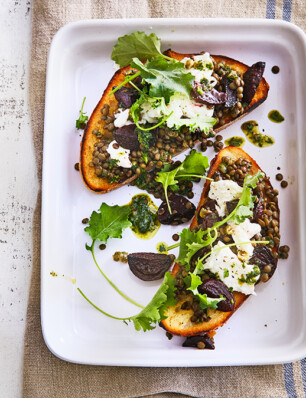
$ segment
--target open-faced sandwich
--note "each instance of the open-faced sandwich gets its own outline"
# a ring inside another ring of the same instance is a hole
[[[267,98],[269,86],[263,77],[265,62],[258,62],[250,67],[243,63],[225,56],[211,55],[206,52],[198,54],[180,54],[168,49],[163,55],[160,50],[160,41],[153,32],[149,37],[141,31],[119,38],[111,57],[120,67],[110,81],[88,122],[81,142],[80,171],[85,185],[94,192],[105,193],[135,180],[143,171],[155,168],[160,169],[166,164],[171,162],[173,157],[228,126],[254,109]]]
[[[125,294],[107,278],[99,266],[94,254],[95,241],[107,243],[109,238],[122,238],[122,230],[132,225],[130,218],[132,211],[129,205],[119,206],[109,206],[103,202],[98,213],[94,211],[85,230],[92,237],[92,244],[86,246],[103,276],[122,297],[142,309],[138,314],[129,317],[119,318],[102,310],[90,301],[80,289],[78,289],[88,302],[105,315],[118,320],[133,322],[135,329],[145,331],[153,329],[159,323],[169,334],[187,337],[184,346],[195,346],[199,348],[214,348],[213,337],[215,330],[224,324],[250,295],[256,294],[256,285],[261,282],[267,282],[274,274],[277,264],[280,239],[279,224],[278,191],[271,186],[270,180],[251,157],[241,149],[236,147],[228,147],[221,150],[211,163],[200,201],[189,228],[183,229],[177,238],[181,241],[171,246],[164,245],[163,253],[133,253],[126,256],[132,273],[143,280],[156,280],[164,276],[163,282],[150,302],[144,307],[133,300]],[[177,175],[196,159],[199,165],[201,153],[193,153],[173,172]],[[179,253],[171,272],[166,272],[174,261],[174,256],[165,253],[179,246]],[[203,158],[203,175],[207,169]]]
[[[189,230],[182,230],[179,256],[172,272],[175,280],[177,304],[167,308],[166,317],[162,322],[163,327],[172,334],[183,336],[199,336],[187,340],[186,345],[206,344],[207,348],[212,348],[212,344],[208,337],[213,335],[214,331],[225,323],[248,297],[255,293],[257,283],[268,281],[276,269],[280,239],[279,224],[278,191],[271,186],[270,180],[251,157],[240,148],[228,147],[219,152],[212,162],[208,175],[214,181],[206,181],[201,198]]]

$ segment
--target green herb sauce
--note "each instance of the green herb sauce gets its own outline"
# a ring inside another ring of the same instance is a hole
[[[156,248],[158,252],[159,253],[164,254],[168,254],[168,247],[167,243],[163,242],[159,242],[156,247]]]
[[[280,123],[284,121],[285,119],[278,110],[273,110],[269,112],[268,116],[269,120],[276,123]]]
[[[159,229],[160,225],[158,219],[157,212],[158,208],[153,202],[148,195],[144,194],[138,194],[133,197],[129,205],[131,208],[131,213],[129,217],[129,220],[132,224],[131,228],[137,237],[144,239],[149,239],[153,237]]]
[[[241,137],[237,136],[235,136],[225,140],[226,147],[227,146],[232,146],[239,147],[243,147],[244,143],[245,143],[245,139]]]
[[[253,269],[253,271],[249,272],[246,276],[239,279],[239,282],[243,283],[252,284],[256,283],[258,275],[260,275],[261,272],[258,266],[254,266]]]
[[[249,141],[260,148],[270,146],[274,144],[275,140],[270,136],[263,134],[259,131],[258,123],[256,121],[252,120],[246,122],[242,124],[241,128],[244,133]]]

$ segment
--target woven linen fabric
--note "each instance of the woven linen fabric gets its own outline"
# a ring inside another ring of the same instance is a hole
[[[40,322],[40,219],[41,197],[39,192],[33,220],[33,258],[32,277],[29,298],[25,339],[23,398],[123,398],[140,397],[165,398],[202,397],[217,398],[252,397],[261,398],[304,397],[306,393],[306,359],[292,364],[269,366],[261,366],[205,368],[148,368],[87,366],[68,363],[57,358],[49,351],[43,340]],[[36,151],[37,173],[41,182],[41,174],[46,64],[50,43],[57,30],[68,22],[94,18],[119,18],[144,17],[148,18],[179,17],[236,17],[277,18],[293,22],[305,30],[306,26],[306,7],[305,0],[241,0],[237,1],[203,0],[150,0],[33,0],[33,20],[30,99],[33,139]]]

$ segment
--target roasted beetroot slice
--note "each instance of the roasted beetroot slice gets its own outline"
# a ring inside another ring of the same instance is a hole
[[[166,201],[162,202],[158,210],[158,219],[161,224],[172,225],[178,225],[187,222],[192,218],[194,214],[196,209],[192,202],[180,195],[173,194],[169,198],[169,203],[171,208],[172,214],[170,214]]]
[[[210,349],[214,350],[215,348],[214,344],[211,338],[206,334],[202,335],[199,335],[195,336],[187,337],[184,343],[183,342],[183,347],[199,347],[198,344],[199,342],[204,343],[204,349]]]
[[[202,227],[200,228],[205,231],[207,228],[211,228],[214,224],[220,220],[216,208],[216,201],[211,199],[208,199],[198,212],[197,217],[198,225]]]
[[[141,252],[143,253],[133,253],[128,255],[128,264],[133,274],[140,279],[146,281],[152,281],[156,280],[161,279],[171,266],[173,262],[173,256],[164,254]]]
[[[118,102],[125,108],[130,108],[133,104],[139,97],[139,94],[137,90],[133,88],[125,87],[120,87],[114,94],[115,97]]]
[[[191,92],[191,93],[193,97],[197,102],[202,103],[206,105],[217,105],[222,104],[226,102],[226,95],[224,92],[220,92],[213,88],[213,89],[209,91],[205,91],[205,87],[200,84],[196,83],[194,83],[194,87]]]
[[[225,312],[229,312],[234,310],[235,304],[235,299],[233,295],[229,290],[227,286],[220,280],[212,279],[207,279],[197,288],[201,294],[207,294],[208,297],[214,298],[218,298],[222,296],[226,299],[219,302],[217,305],[218,310]]]
[[[139,143],[137,134],[135,131],[136,125],[134,124],[130,124],[132,125],[127,125],[120,128],[115,131],[114,136],[115,139],[117,143],[121,146],[126,149],[133,150],[139,150],[140,143]]]
[[[276,269],[276,265],[277,261],[273,256],[270,249],[267,246],[263,245],[257,245],[254,249],[253,254],[249,262],[251,264],[255,264],[260,268],[261,272],[261,274],[265,272],[263,268],[267,265],[271,265],[271,270],[268,274],[270,279],[274,273]]]
[[[235,208],[236,208],[239,201],[238,199],[234,199],[234,200],[227,202],[226,201],[226,206],[227,214],[228,214],[232,213]]]
[[[264,72],[265,68],[265,62],[260,61],[254,64],[250,67],[248,69],[243,75],[244,87],[243,102],[247,103],[247,104],[251,103]]]
[[[229,108],[236,105],[237,101],[237,94],[236,90],[232,90],[229,86],[231,82],[230,81],[227,76],[223,76],[225,77],[222,80],[222,86],[226,96],[226,100],[224,106],[227,108]]]
[[[253,217],[252,221],[255,222],[262,216],[264,211],[264,207],[263,202],[261,197],[259,197],[258,201],[255,205],[253,212]]]

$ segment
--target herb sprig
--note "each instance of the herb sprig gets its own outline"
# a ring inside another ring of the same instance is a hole
[[[175,288],[174,279],[172,275],[168,272],[164,275],[164,279],[160,287],[153,297],[151,301],[139,313],[133,316],[127,317],[117,317],[106,312],[97,306],[90,300],[85,295],[79,287],[78,290],[83,297],[96,309],[100,312],[109,317],[117,320],[121,320],[125,322],[133,322],[134,326],[137,331],[143,330],[145,333],[145,331],[154,329],[156,324],[157,324],[162,320],[166,318],[165,312],[166,312],[168,306],[174,306],[177,302],[174,297],[175,295]]]
[[[84,129],[88,120],[88,116],[86,116],[86,112],[83,112],[84,102],[85,104],[86,97],[83,98],[82,106],[81,106],[79,118],[76,121],[76,128],[79,129]]]
[[[177,187],[178,181],[179,178],[183,178],[186,180],[193,178],[201,178],[205,179],[212,180],[204,175],[206,171],[209,166],[208,158],[200,153],[192,151],[185,159],[182,164],[173,170],[169,171],[162,171],[157,174],[156,181],[161,183],[163,186],[166,200],[168,208],[170,214],[172,214],[171,208],[169,202],[167,189],[171,186]]]
[[[143,306],[139,304],[124,293],[108,278],[99,265],[96,259],[94,249],[96,241],[100,241],[106,244],[109,238],[122,238],[122,231],[132,225],[129,220],[129,216],[131,212],[130,206],[110,206],[103,202],[98,212],[93,211],[89,220],[89,226],[84,229],[91,237],[92,241],[91,245],[86,244],[86,249],[90,251],[95,264],[102,275],[113,288],[125,299],[138,307],[143,308]]]
[[[152,58],[149,62],[149,60],[144,64],[137,58],[134,57],[130,66],[140,71],[141,77],[150,85],[149,96],[156,98],[164,98],[166,103],[168,103],[172,95],[176,93],[184,93],[189,99],[192,86],[191,85],[195,77],[184,68],[184,64],[173,59],[167,60],[160,56]]]

